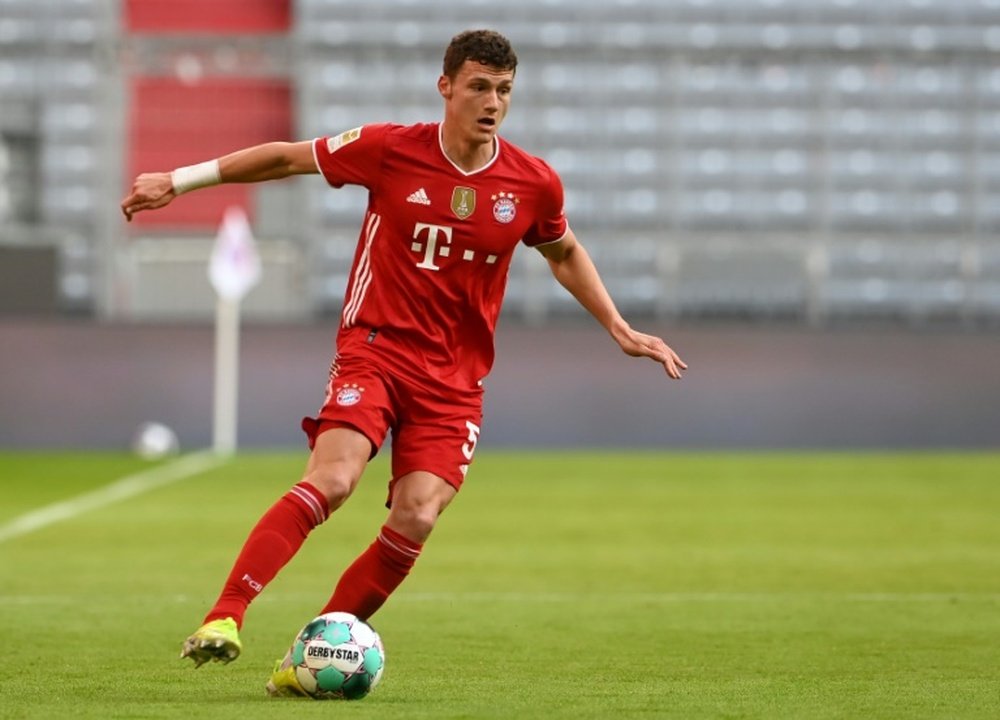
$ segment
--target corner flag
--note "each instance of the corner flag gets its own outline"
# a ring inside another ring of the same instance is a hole
[[[240,302],[243,298],[259,281],[262,273],[261,262],[245,212],[239,207],[230,207],[226,211],[215,242],[208,269],[209,279],[218,296],[216,308],[213,428],[213,450],[220,455],[231,455],[236,452],[237,440]]]
[[[226,210],[222,224],[217,235],[208,270],[210,281],[220,298],[239,301],[259,282],[261,275],[261,262],[246,214],[241,208],[233,206]]]

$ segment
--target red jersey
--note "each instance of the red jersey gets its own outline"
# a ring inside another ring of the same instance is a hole
[[[520,242],[532,247],[560,240],[568,231],[563,209],[563,187],[556,173],[546,163],[497,137],[493,160],[474,172],[464,172],[444,154],[439,124],[395,125],[366,125],[332,137],[316,138],[313,148],[319,170],[333,187],[356,183],[369,189],[368,205],[348,283],[337,344],[340,351],[356,342],[386,342],[403,355],[396,361],[457,388],[473,386],[490,372],[494,355],[494,334],[513,253]]]

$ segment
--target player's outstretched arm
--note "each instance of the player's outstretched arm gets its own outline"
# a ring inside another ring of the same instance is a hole
[[[170,172],[143,173],[136,178],[129,194],[121,203],[123,213],[129,222],[136,212],[160,208],[167,205],[176,197],[186,192],[221,183],[249,183],[283,178],[298,174],[317,173],[318,169],[313,154],[311,141],[294,142],[274,142],[243,149],[217,159],[195,165],[178,168]]]
[[[661,338],[636,331],[620,315],[604,285],[589,255],[570,229],[562,240],[540,246],[539,250],[547,260],[554,276],[574,297],[585,308],[601,323],[626,354],[635,357],[649,357],[662,365],[670,378],[679,379],[687,366],[681,359]]]

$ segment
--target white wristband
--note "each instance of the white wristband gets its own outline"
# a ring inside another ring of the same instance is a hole
[[[171,178],[174,194],[178,196],[182,194],[193,190],[218,184],[221,182],[219,163],[216,159],[194,165],[177,168],[171,172]]]

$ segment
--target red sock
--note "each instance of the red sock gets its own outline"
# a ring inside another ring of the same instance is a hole
[[[298,551],[310,531],[324,521],[329,515],[326,499],[315,487],[306,482],[300,482],[281,498],[264,514],[250,533],[239,555],[216,603],[205,618],[205,622],[224,617],[233,617],[238,626],[242,627],[243,617],[249,604],[277,574]]]
[[[383,525],[378,537],[354,562],[342,575],[330,600],[321,613],[337,611],[348,612],[366,620],[374,614],[405,578],[413,566],[422,549],[422,545],[411,540]]]

